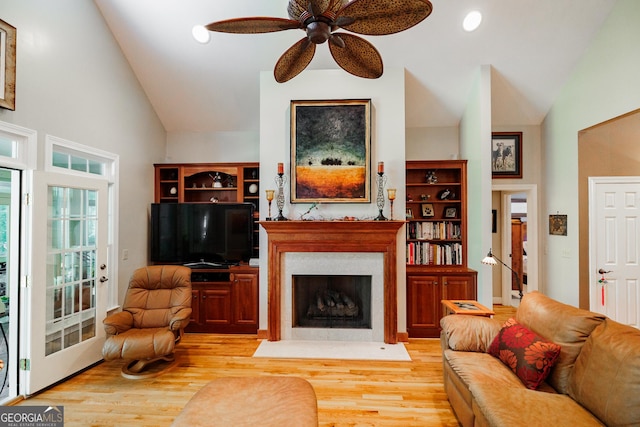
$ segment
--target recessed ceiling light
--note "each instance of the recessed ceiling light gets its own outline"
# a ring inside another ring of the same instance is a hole
[[[477,29],[481,23],[482,19],[482,14],[478,11],[471,11],[465,16],[463,23],[463,29],[468,32],[471,32]]]
[[[205,44],[209,42],[210,40],[210,34],[209,32],[204,26],[200,25],[195,25],[192,29],[192,34],[195,40],[199,42],[200,43]]]

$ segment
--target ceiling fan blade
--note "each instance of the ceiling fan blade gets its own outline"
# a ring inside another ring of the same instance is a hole
[[[296,20],[282,18],[260,17],[249,17],[245,18],[237,18],[210,23],[204,27],[210,31],[230,33],[251,34],[274,32],[285,30],[303,28],[301,23]]]
[[[323,14],[328,8],[330,3],[331,3],[331,0],[308,0],[309,5],[311,10],[312,11],[314,16],[319,16]]]
[[[289,18],[299,20],[304,13],[305,15],[305,19],[312,16],[319,16],[327,12],[337,13],[342,7],[343,3],[347,3],[343,0],[290,0],[287,7]]]
[[[433,7],[429,0],[353,0],[338,12],[338,24],[343,21],[348,22],[340,27],[359,34],[372,35],[382,35],[391,34],[403,31],[419,23],[431,14]],[[353,19],[353,23],[349,23],[350,19]]]
[[[305,37],[288,49],[279,59],[275,66],[274,75],[277,82],[283,83],[295,77],[305,69],[311,61],[315,53],[316,45],[312,43]]]
[[[374,79],[379,78],[383,73],[383,66],[382,59],[376,48],[372,44],[360,37],[351,34],[343,33],[334,33],[329,41],[329,45],[330,51],[337,64],[346,71],[358,77]],[[334,39],[339,37],[344,43],[344,47],[340,47],[340,43]]]

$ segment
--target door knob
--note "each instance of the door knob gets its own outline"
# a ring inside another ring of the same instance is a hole
[[[108,278],[104,276],[101,276],[99,280],[102,283],[106,282],[107,280],[108,282]]]
[[[106,268],[106,264],[101,264],[100,267],[101,270],[105,270]]]
[[[613,271],[606,271],[603,269],[601,267],[598,271],[599,274],[604,274],[612,272]]]

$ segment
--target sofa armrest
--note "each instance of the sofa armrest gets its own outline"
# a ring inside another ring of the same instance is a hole
[[[170,319],[169,326],[172,331],[177,331],[184,328],[188,325],[192,311],[192,308],[183,308],[176,312],[175,315]]]
[[[107,317],[103,320],[103,324],[107,335],[115,335],[126,331],[130,329],[133,325],[133,316],[130,312],[126,311],[120,311],[122,312],[115,313]]]
[[[497,321],[493,319],[485,317],[469,315],[449,315],[442,318],[440,323],[442,328],[441,339],[443,350],[448,348],[458,351],[485,352],[486,351],[501,328],[501,324]]]

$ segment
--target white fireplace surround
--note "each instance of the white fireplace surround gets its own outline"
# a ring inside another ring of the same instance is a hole
[[[384,257],[382,253],[372,252],[348,252],[344,253],[326,252],[289,252],[284,255],[284,267],[281,271],[281,281],[284,285],[282,291],[281,336],[283,340],[330,341],[384,342]],[[292,287],[294,275],[370,275],[372,291],[371,296],[371,329],[336,328],[293,328],[293,302]]]

